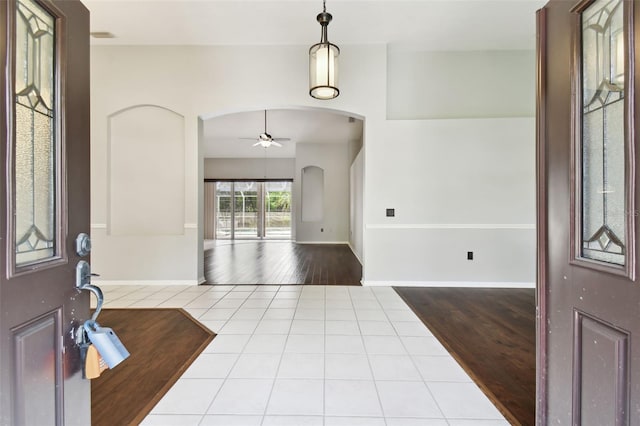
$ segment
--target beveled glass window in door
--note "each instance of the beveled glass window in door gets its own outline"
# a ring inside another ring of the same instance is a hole
[[[597,0],[582,12],[581,56],[582,80],[582,137],[581,152],[582,156],[581,257],[624,266],[625,258],[625,232],[626,228],[625,201],[625,172],[624,91],[625,79],[624,68],[625,44],[622,0]]]
[[[16,4],[15,88],[15,146],[14,150],[15,178],[14,206],[15,214],[15,262],[17,267],[56,256],[56,150],[58,145],[56,107],[55,38],[55,18],[35,1],[19,0]]]

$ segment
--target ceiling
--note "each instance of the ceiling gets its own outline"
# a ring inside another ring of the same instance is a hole
[[[270,45],[313,44],[320,39],[320,26],[315,19],[323,5],[319,0],[83,0],[91,13],[91,31],[108,31],[116,36],[112,39],[92,39],[93,44],[220,45]],[[417,44],[429,50],[533,49],[535,41],[535,11],[544,5],[544,0],[328,0],[326,9],[335,17],[329,26],[329,39],[338,44]]]
[[[90,40],[96,45],[286,45],[299,44],[310,45],[319,41],[320,27],[315,18],[323,6],[321,0],[82,0],[91,11],[91,32],[112,32],[115,38]],[[544,0],[327,0],[327,10],[334,18],[329,27],[329,39],[339,45],[356,44],[386,44],[400,48],[405,46],[427,50],[511,50],[535,48],[535,11],[544,5]],[[264,131],[263,110],[227,115],[205,121],[204,157],[294,157],[295,143],[316,142],[345,142],[362,136],[362,122],[348,123],[348,117],[327,111],[309,110],[274,110],[269,113],[268,131],[274,137],[288,137],[292,139],[281,148],[273,147],[266,150],[252,146],[252,141],[240,141],[239,137],[256,137]]]
[[[291,141],[281,141],[282,147],[273,146],[266,149],[252,146],[257,141],[258,135],[264,131],[264,110],[236,113],[213,118],[204,121],[204,135],[203,152],[205,158],[261,158],[265,156],[272,158],[295,158],[295,144],[300,143],[347,143],[351,141],[360,141],[362,137],[363,121],[355,117],[350,123],[349,117],[332,111],[307,108],[308,109],[271,109],[267,111],[267,131],[273,138],[290,138]],[[239,138],[252,138],[255,140],[244,140]]]

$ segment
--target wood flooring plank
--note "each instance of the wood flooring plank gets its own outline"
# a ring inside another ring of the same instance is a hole
[[[93,426],[138,425],[180,376],[211,341],[215,335],[181,309],[155,309],[104,309],[99,316],[100,324],[114,329],[131,355],[112,370],[107,370],[98,378],[91,381],[91,409]]]
[[[283,284],[334,285],[361,285],[362,266],[349,247],[343,244],[298,244],[288,241],[238,240],[240,241],[217,240],[213,248],[207,249],[204,254],[206,284],[264,284],[279,285]]]

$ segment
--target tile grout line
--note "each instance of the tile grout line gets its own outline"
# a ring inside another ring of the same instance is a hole
[[[448,425],[449,423],[443,411],[432,392],[430,388],[424,379],[424,377],[417,366],[413,357],[410,352],[406,347],[405,343],[400,337],[397,333],[398,333],[390,319],[388,317],[386,309],[383,306],[383,311],[385,315],[393,327],[395,332],[411,363],[418,373],[421,379],[421,381],[427,390],[439,411],[442,417]],[[379,302],[378,295],[374,291],[374,295]],[[428,329],[424,324],[423,326]],[[403,303],[407,303],[403,301]]]
[[[276,371],[272,383],[268,398],[267,399],[260,424],[263,425],[267,416],[268,409],[273,393],[278,375],[282,362],[284,355],[287,342],[288,342],[292,326],[293,326],[293,318],[289,326],[289,330],[285,339],[284,345],[281,352],[280,357]],[[296,299],[296,307],[294,313],[294,319],[296,310],[299,302],[301,292]],[[280,286],[276,295],[279,293],[282,286]],[[269,305],[270,306],[275,296],[274,297]]]
[[[200,420],[199,425],[201,425],[208,413],[213,403],[222,389],[231,371],[235,366],[239,358],[239,356],[229,370],[229,373],[227,373],[227,377],[223,378],[219,388],[215,393],[205,411],[201,416]],[[207,311],[207,312],[215,306],[219,301],[224,299],[233,289],[228,290],[223,297],[215,302]],[[202,296],[203,294],[207,293],[212,290],[208,290],[210,291],[203,292],[190,302],[191,303]],[[203,351],[194,362],[198,360],[204,353]],[[201,324],[204,325],[198,318],[194,318]],[[238,308],[237,307],[236,312]]]
[[[353,310],[356,316],[356,321],[358,328],[360,332],[360,339],[362,343],[367,361],[373,384],[375,388],[378,402],[384,423],[387,425],[387,418],[383,404],[380,395],[377,382],[374,373],[369,355],[369,352],[366,346],[358,318],[355,305],[353,301],[353,296],[349,290],[349,295]]]
[[[237,364],[244,350],[250,339],[250,337],[242,348],[240,353],[235,361],[229,370],[225,378],[223,379],[221,384],[208,406],[200,421],[199,425],[201,425],[205,418],[209,413],[209,411],[229,378],[229,376]],[[221,300],[223,300],[235,287],[235,285],[232,289],[227,292],[223,298],[215,302],[211,309]],[[244,302],[243,301],[236,309],[229,319],[238,311]],[[229,320],[224,323],[226,324]]]

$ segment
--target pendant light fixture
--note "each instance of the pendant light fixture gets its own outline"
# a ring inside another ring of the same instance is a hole
[[[321,26],[321,38],[320,43],[314,44],[309,51],[309,59],[310,95],[315,98],[324,100],[329,99],[333,99],[339,95],[338,82],[338,59],[340,52],[338,46],[329,42],[327,35],[327,28],[332,19],[332,15],[326,12],[326,7],[325,0],[323,0],[323,12],[317,15],[317,20]]]

